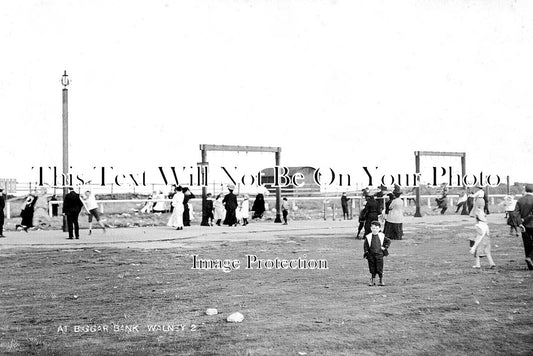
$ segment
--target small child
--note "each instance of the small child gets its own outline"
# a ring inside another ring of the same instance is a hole
[[[283,225],[287,225],[288,224],[288,220],[289,206],[286,196],[285,198],[284,196],[281,208],[284,222]]]
[[[371,275],[371,279],[368,286],[372,286],[376,285],[375,280],[376,273],[379,278],[379,286],[384,286],[383,279],[383,257],[388,255],[388,248],[391,242],[380,230],[381,226],[378,221],[371,221],[371,234],[366,235],[364,243],[364,256],[362,257],[368,259],[369,270]]]
[[[517,203],[513,196],[506,195],[504,199],[499,205],[503,205],[505,209],[507,223],[510,227],[510,235],[513,235],[513,230],[515,235],[515,236],[519,236],[518,228],[521,224],[521,220],[519,214],[515,212],[516,203]]]
[[[249,212],[249,196],[246,194],[245,194],[242,202],[240,211],[242,220],[243,220],[243,226],[245,226],[248,224]]]
[[[489,228],[486,222],[486,216],[480,209],[475,216],[477,222],[475,226],[476,232],[476,236],[474,240],[470,239],[470,253],[473,254],[476,259],[475,265],[472,267],[477,269],[481,268],[480,262],[480,258],[486,256],[489,263],[491,269],[496,267],[491,255],[491,244],[489,234]]]

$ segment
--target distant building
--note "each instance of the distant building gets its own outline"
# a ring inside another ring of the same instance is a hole
[[[291,179],[295,174],[300,173],[303,175],[303,179],[298,180],[304,185],[302,187],[298,187],[291,184],[288,186],[281,189],[282,195],[289,196],[303,196],[317,194],[321,192],[320,186],[315,183],[313,176],[316,168],[308,166],[300,166],[298,167],[287,167],[289,171],[288,175]],[[274,181],[274,168],[266,168],[261,171],[261,180],[263,185],[267,188],[270,193],[275,193],[277,188],[273,187]]]

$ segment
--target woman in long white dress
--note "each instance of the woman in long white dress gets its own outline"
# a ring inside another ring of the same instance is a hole
[[[214,220],[216,221],[216,225],[221,226],[221,221],[225,219],[225,209],[223,203],[223,193],[219,193],[214,202]]]
[[[184,199],[184,195],[182,191],[182,187],[178,186],[174,195],[171,203],[173,207],[173,211],[169,220],[167,226],[176,228],[178,230],[183,230],[183,215],[184,207],[183,203]]]

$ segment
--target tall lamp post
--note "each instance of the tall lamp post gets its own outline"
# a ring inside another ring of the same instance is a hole
[[[62,125],[63,147],[63,159],[62,163],[63,173],[63,177],[62,181],[63,185],[63,199],[68,193],[67,189],[68,181],[68,91],[67,87],[69,84],[69,79],[65,69],[63,76],[62,76],[61,80],[61,84],[63,85],[62,94]],[[66,216],[63,216],[63,227],[62,225],[63,232],[66,232],[67,230]]]

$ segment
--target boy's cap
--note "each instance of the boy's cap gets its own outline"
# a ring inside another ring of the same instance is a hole
[[[381,227],[381,225],[379,221],[375,220],[376,221],[372,221],[371,224],[372,225],[376,226]]]
[[[228,184],[227,186],[228,190],[234,190],[235,189],[235,185],[233,184]]]

